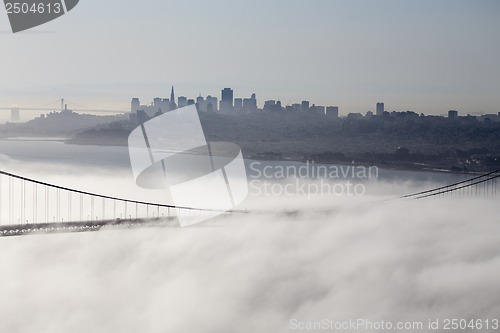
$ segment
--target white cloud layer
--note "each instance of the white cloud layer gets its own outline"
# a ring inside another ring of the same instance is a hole
[[[363,204],[380,198],[391,187],[381,183],[376,196],[362,198],[359,204],[324,197],[320,202],[304,202],[304,198],[257,199],[251,204],[277,209],[304,207],[335,207],[329,213],[312,209],[298,215],[242,215],[225,217],[207,225],[184,229],[168,227],[84,233],[0,238],[0,252],[0,332],[64,333],[69,332],[288,332],[291,319],[307,321],[363,319],[393,321],[424,321],[448,318],[483,319],[498,318],[500,313],[500,260],[498,204],[492,199],[397,201],[374,205]],[[397,191],[416,190],[411,184],[401,184]],[[101,186],[107,186],[114,180],[107,175]]]

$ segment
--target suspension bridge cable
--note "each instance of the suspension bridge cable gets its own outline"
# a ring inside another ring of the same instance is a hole
[[[90,107],[88,107],[74,102],[69,100],[65,99],[65,101],[72,105],[73,105],[86,109],[93,109]]]
[[[47,186],[48,189],[53,188],[57,190],[71,191],[71,192],[89,196],[92,198],[101,198],[119,201],[125,203],[125,211],[128,203],[139,205],[153,205],[158,206],[164,208],[172,208],[184,210],[193,210],[211,212],[226,212],[226,210],[218,209],[212,209],[192,207],[171,205],[167,204],[155,203],[136,200],[127,199],[83,191],[44,182],[28,178],[10,173],[4,171],[0,171],[0,175],[4,175],[13,179],[35,183],[39,185]],[[247,211],[232,210],[229,212],[242,213],[246,213]]]
[[[59,103],[62,101],[58,100],[56,101],[55,101],[48,103],[40,105],[29,107],[28,107],[24,109],[40,108],[45,107],[51,105],[55,105],[56,103],[59,107],[60,105]]]
[[[495,171],[472,178],[462,181],[448,185],[437,188],[424,191],[407,195],[400,197],[401,198],[408,198],[418,196],[429,193],[442,190],[448,188],[463,184],[480,179],[486,177],[490,176],[497,173],[500,173],[500,169]]]
[[[464,188],[470,187],[484,183],[488,184],[489,182],[498,178],[500,178],[500,174],[499,174],[480,181],[472,182],[472,183],[460,186],[445,190],[442,190],[438,192],[434,193],[429,193],[421,196],[413,197],[416,199],[420,199],[442,194],[447,193],[453,192]]]

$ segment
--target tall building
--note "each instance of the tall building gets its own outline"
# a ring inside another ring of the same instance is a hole
[[[314,103],[313,106],[310,107],[310,111],[313,112],[320,114],[325,114],[325,107],[323,106],[316,106]]]
[[[256,104],[256,100],[250,98],[246,98],[244,99],[243,100],[243,110],[246,111],[255,111],[257,108]]]
[[[153,102],[147,105],[141,105],[139,98],[133,98],[131,101],[131,107],[130,120],[136,123],[140,123],[166,112],[170,111],[170,100],[166,98],[161,98],[157,97],[153,99]]]
[[[169,111],[169,100],[164,98],[163,99],[158,97],[156,98],[154,98],[152,108],[154,110],[155,114],[157,113],[161,114]]]
[[[330,106],[326,108],[326,115],[333,118],[338,118],[339,116],[339,107],[337,106]]]
[[[198,111],[202,112],[206,112],[207,110],[207,104],[204,98],[200,94],[196,99],[196,104]]]
[[[170,102],[169,99],[165,98],[163,98],[161,104],[161,109],[163,113],[168,112],[170,110],[169,107]]]
[[[234,108],[237,112],[241,112],[243,109],[243,99],[241,98],[235,98],[234,101]]]
[[[267,111],[278,112],[283,110],[282,107],[281,101],[269,100],[264,102],[264,111]]]
[[[230,88],[224,88],[222,91],[222,96],[220,104],[220,110],[223,112],[228,112],[232,111],[233,107],[233,90]]]
[[[209,95],[206,99],[206,104],[207,112],[217,112],[218,110],[217,105],[218,107],[218,101],[217,97],[213,97]]]
[[[308,101],[302,101],[301,106],[302,104],[302,111],[306,112],[309,111],[310,106],[310,102]]]
[[[162,106],[162,98],[161,98],[158,97],[153,99],[153,108],[155,111],[156,112],[161,113],[159,114],[163,113]]]
[[[458,111],[454,110],[449,110],[448,114],[448,118],[453,119],[457,119],[458,117]]]
[[[264,106],[263,110],[266,111],[271,111],[275,108],[276,102],[275,100],[268,100],[264,102]]]
[[[384,114],[385,108],[384,103],[382,102],[380,102],[376,104],[376,115],[378,116],[382,116]]]
[[[184,107],[188,105],[188,101],[187,97],[183,96],[179,96],[178,99],[178,106],[179,108]]]
[[[175,103],[175,99],[174,88],[172,85],[171,92],[170,101],[169,110],[174,110],[178,107],[177,106]]]
[[[243,109],[245,112],[249,112],[256,111],[257,109],[257,104],[256,95],[257,94],[253,93],[250,98],[247,98],[243,99]]]
[[[131,105],[131,113],[133,113],[138,112],[136,111],[140,109],[140,102],[139,98],[132,98]]]

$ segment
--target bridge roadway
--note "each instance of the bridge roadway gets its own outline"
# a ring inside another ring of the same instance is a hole
[[[0,238],[3,237],[20,236],[34,234],[47,234],[66,233],[87,232],[103,230],[109,230],[151,227],[173,227],[175,225],[176,217],[164,217],[160,218],[122,220],[118,219],[114,220],[96,221],[70,222],[52,223],[21,224],[0,226]]]

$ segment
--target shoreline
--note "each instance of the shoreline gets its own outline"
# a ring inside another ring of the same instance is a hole
[[[297,156],[281,156],[281,158],[267,158],[263,156],[255,156],[259,154],[245,155],[243,159],[264,162],[293,162],[298,163],[331,166],[333,165],[345,167],[376,167],[383,170],[392,171],[414,171],[461,175],[476,175],[486,173],[492,170],[466,170],[462,171],[449,169],[442,165],[431,165],[420,162],[407,163],[403,162],[396,164],[380,163],[364,161],[354,161],[351,163],[344,161],[337,161],[333,160],[316,162],[314,159],[310,159],[307,155]],[[67,145],[106,147],[120,147],[125,148],[128,146],[121,144],[100,143],[92,142],[78,142],[72,138],[64,137],[8,137],[0,138],[0,141],[23,142],[61,142]]]
[[[392,171],[415,171],[439,173],[443,174],[466,175],[480,175],[489,171],[479,171],[475,170],[461,171],[457,171],[448,169],[444,166],[440,165],[433,166],[420,162],[416,162],[416,164],[405,164],[401,165],[377,163],[362,162],[347,163],[344,161],[316,162],[317,161],[307,159],[305,155],[304,156],[288,157],[286,156],[280,159],[260,157],[253,155],[243,155],[243,159],[264,162],[289,162],[302,163],[304,164],[308,162],[318,165],[332,166],[333,165],[347,167],[351,166],[360,167],[376,167],[383,170]],[[126,148],[126,145],[100,144],[93,143],[75,142],[75,140],[70,139],[64,141],[65,144],[72,145],[87,146],[110,147],[121,147]]]

